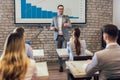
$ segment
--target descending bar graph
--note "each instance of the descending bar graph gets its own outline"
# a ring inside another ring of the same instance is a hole
[[[26,3],[26,0],[21,0],[21,15],[22,13],[21,18],[54,18],[52,17],[57,16],[57,12],[48,11],[46,10],[41,10],[43,9],[39,7],[39,8],[35,6],[33,6],[29,3]]]
[[[50,11],[44,10],[43,9],[39,7],[34,6],[33,7],[31,3],[27,3],[26,0],[21,0],[21,14],[22,14],[21,18],[54,18],[52,17],[57,16],[57,12]],[[69,16],[69,18],[70,18],[74,19],[75,17],[75,19],[80,17]]]
[[[59,4],[63,4],[65,6],[64,11],[64,15],[68,15],[72,23],[85,23],[85,6],[86,0],[75,0],[77,1],[71,0],[15,0],[15,23],[51,23],[53,17],[58,15],[57,12],[57,7]],[[75,4],[76,6],[73,5]]]

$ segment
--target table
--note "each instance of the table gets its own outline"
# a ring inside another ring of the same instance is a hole
[[[49,76],[47,64],[46,62],[39,62],[37,63],[36,64],[37,70],[37,74],[38,80],[47,80]]]
[[[63,49],[56,49],[58,56],[64,58],[69,57],[68,50],[65,48],[61,48]]]
[[[35,57],[44,58],[44,50],[42,49],[34,49],[33,52],[33,56]]]
[[[86,48],[85,52],[87,55],[88,56],[93,56],[93,53],[87,49]]]
[[[67,71],[68,74],[68,80],[70,79],[69,76],[70,77],[75,80],[82,79],[90,80],[92,78],[88,76],[87,76],[85,72],[85,69],[89,63],[89,61],[88,63],[85,59],[84,61],[66,61],[66,65],[68,69],[68,73]]]

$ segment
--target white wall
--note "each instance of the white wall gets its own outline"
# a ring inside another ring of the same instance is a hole
[[[113,0],[113,24],[117,25],[119,28],[120,30],[120,0]]]

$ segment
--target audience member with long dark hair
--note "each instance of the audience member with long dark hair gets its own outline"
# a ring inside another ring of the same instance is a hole
[[[34,59],[33,55],[33,51],[31,46],[29,44],[25,43],[26,53],[29,58]],[[25,33],[24,35],[25,31],[23,27],[19,27],[17,28],[12,32],[16,32],[20,34],[22,38],[23,37],[24,38]]]
[[[93,54],[86,53],[86,44],[85,40],[81,40],[80,37],[80,33],[81,33],[79,28],[74,28],[72,32],[72,34],[69,42],[67,43],[67,47],[69,55],[69,60],[74,60],[74,57],[77,57],[83,55],[91,55]]]

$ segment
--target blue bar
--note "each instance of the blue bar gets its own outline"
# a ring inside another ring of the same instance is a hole
[[[53,12],[52,18],[55,16],[57,16],[57,12]]]
[[[42,12],[41,8],[37,8],[37,18],[42,18],[41,13]]]
[[[21,18],[25,18],[26,5],[26,0],[21,0]]]
[[[57,16],[57,12],[48,11],[44,10],[41,10],[43,9],[39,7],[39,8],[35,6],[32,6],[31,3],[26,3],[26,0],[21,0],[21,18],[54,18],[52,17]],[[69,18],[79,18],[77,17],[69,16],[71,17]]]
[[[26,12],[25,10],[26,18],[32,18],[31,15],[31,4],[27,4],[26,7]]]
[[[52,18],[52,11],[48,11],[48,18]]]
[[[32,13],[31,17],[33,18],[36,18],[37,16],[37,10],[36,6],[31,6],[31,11],[32,9],[31,15]]]
[[[26,3],[26,0],[21,0],[21,3]]]
[[[47,18],[48,17],[47,12],[48,11],[42,11],[42,18]]]

